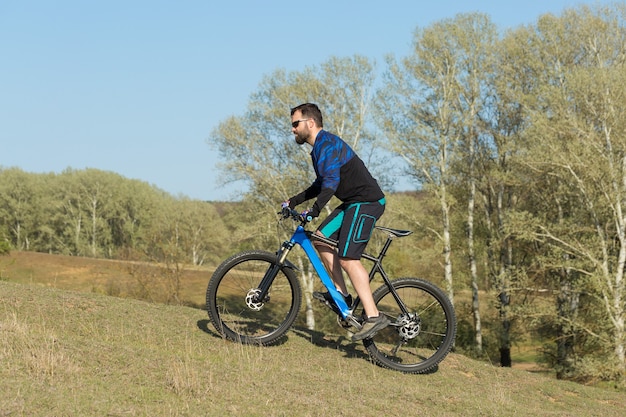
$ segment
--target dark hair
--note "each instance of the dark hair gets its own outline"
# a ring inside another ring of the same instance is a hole
[[[309,118],[313,119],[318,127],[323,128],[323,119],[322,114],[319,108],[316,104],[310,103],[305,103],[297,106],[291,109],[291,115],[293,115],[296,111],[300,110],[303,118]]]

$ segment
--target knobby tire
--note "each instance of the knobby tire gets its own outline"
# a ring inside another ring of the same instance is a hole
[[[229,340],[244,344],[269,345],[277,343],[286,333],[293,324],[300,309],[301,297],[301,290],[299,282],[293,270],[285,265],[280,269],[270,288],[268,295],[257,310],[250,307],[246,300],[251,290],[257,289],[265,273],[276,261],[276,255],[263,251],[248,251],[234,255],[225,261],[216,269],[209,282],[206,295],[206,304],[209,317],[213,325],[222,336]]]
[[[457,324],[454,309],[446,294],[435,285],[425,280],[417,278],[402,278],[390,281],[412,315],[418,318],[415,322],[420,323],[404,330],[410,330],[418,334],[414,337],[409,339],[402,343],[401,331],[402,327],[391,325],[381,330],[371,338],[363,341],[364,345],[373,361],[380,366],[406,373],[428,373],[434,371],[438,365],[446,356],[453,346],[456,333]],[[380,312],[384,313],[393,323],[404,317],[398,305],[388,287],[384,284],[373,293],[374,300]]]

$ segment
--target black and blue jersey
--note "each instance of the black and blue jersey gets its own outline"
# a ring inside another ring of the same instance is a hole
[[[313,166],[316,174],[316,178],[312,185],[304,191],[290,199],[290,206],[294,207],[310,199],[318,197],[311,209],[311,215],[316,218],[333,195],[345,203],[366,202],[373,202],[384,198],[384,194],[376,181],[365,166],[363,162],[350,146],[339,137],[322,129],[317,136],[311,154]]]

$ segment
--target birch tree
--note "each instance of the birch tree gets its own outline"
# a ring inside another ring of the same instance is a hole
[[[440,228],[430,230],[442,245],[444,277],[449,298],[454,301],[451,230],[451,214],[455,201],[450,191],[452,186],[458,179],[459,162],[465,159],[467,151],[471,151],[469,163],[463,163],[469,199],[467,215],[468,223],[468,245],[470,253],[470,262],[475,262],[473,254],[474,170],[474,163],[481,131],[479,114],[484,106],[486,81],[488,76],[487,62],[489,47],[495,42],[497,33],[495,27],[484,14],[467,14],[444,20],[415,32],[413,53],[399,62],[392,57],[387,58],[388,68],[383,87],[379,90],[377,101],[378,124],[388,137],[391,148],[408,163],[410,176],[426,190],[437,195],[440,207]],[[480,319],[477,305],[475,311],[476,342],[480,344]],[[475,270],[472,280],[477,281]]]
[[[250,191],[244,196],[255,210],[251,223],[256,223],[254,237],[259,246],[276,246],[275,214],[280,203],[310,185],[315,176],[310,160],[310,149],[295,144],[291,128],[290,109],[304,102],[312,102],[319,105],[324,118],[324,128],[339,135],[358,152],[366,152],[373,143],[373,136],[367,123],[370,109],[372,87],[375,79],[374,62],[359,55],[349,58],[332,58],[318,66],[310,66],[301,71],[288,72],[284,70],[278,70],[263,78],[257,91],[252,94],[247,110],[243,116],[233,116],[222,122],[211,134],[208,143],[217,148],[222,158],[220,166],[223,182],[243,181]],[[295,261],[297,265],[302,265],[301,280],[303,284],[308,327],[314,329],[315,321],[312,307],[313,272],[308,262],[300,259]],[[286,235],[282,231],[277,234],[283,239]]]
[[[555,183],[564,190],[555,195],[570,198],[573,208],[550,222],[535,218],[532,222],[535,238],[560,250],[562,256],[552,258],[553,264],[565,271],[576,271],[575,275],[570,273],[562,274],[561,295],[570,305],[574,301],[582,309],[587,302],[602,308],[593,314],[592,322],[573,312],[560,318],[569,320],[574,327],[599,343],[594,355],[595,359],[578,357],[578,366],[603,377],[625,376],[626,314],[624,271],[626,256],[626,114],[623,104],[626,100],[626,5],[608,7],[583,7],[567,11],[560,17],[548,15],[542,17],[528,41],[531,64],[519,65],[520,69],[531,70],[536,76],[536,88],[523,95],[523,103],[532,122],[527,130],[532,146],[526,163],[530,169],[556,179]],[[591,295],[584,300],[577,298],[583,293]],[[554,188],[542,192],[556,193]],[[611,358],[607,366],[606,357]]]

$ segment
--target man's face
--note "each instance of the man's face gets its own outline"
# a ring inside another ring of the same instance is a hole
[[[292,132],[294,133],[296,142],[301,145],[307,142],[311,134],[309,124],[310,119],[306,119],[302,117],[302,113],[298,110],[293,114],[291,118],[292,124]],[[294,128],[294,124],[296,125]]]

